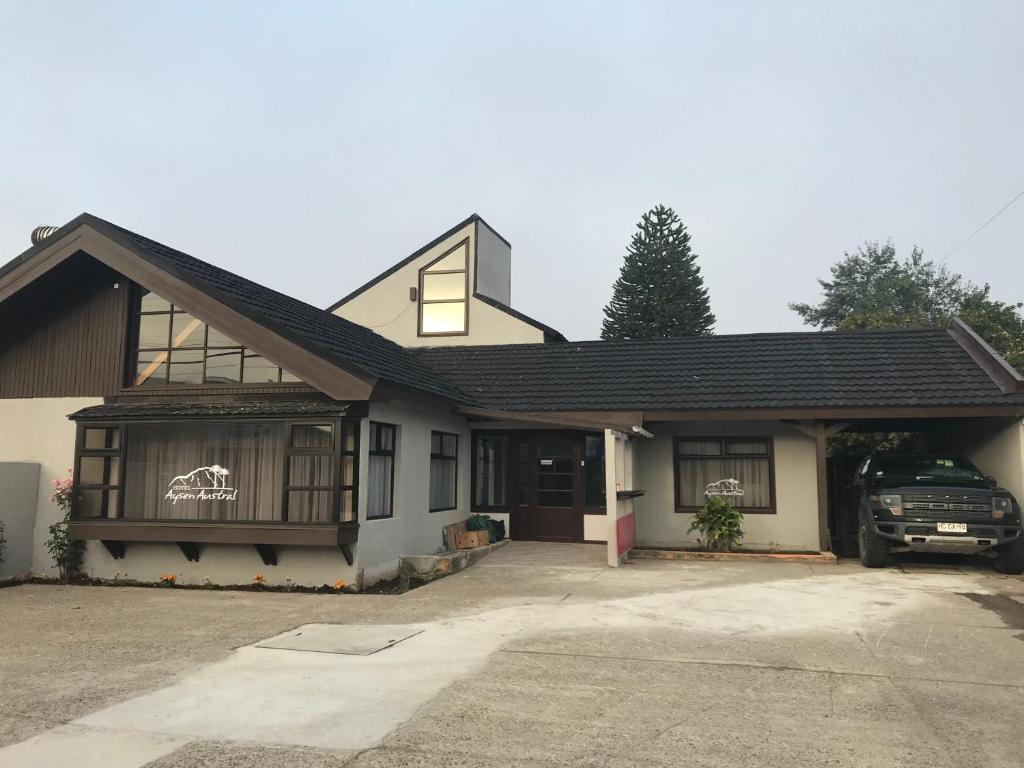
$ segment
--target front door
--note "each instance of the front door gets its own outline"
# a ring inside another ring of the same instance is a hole
[[[525,439],[520,443],[519,482],[520,489],[518,514],[513,514],[512,538],[562,542],[579,542],[583,540],[583,513],[579,479],[582,448],[581,441],[577,436],[561,435],[537,435]]]

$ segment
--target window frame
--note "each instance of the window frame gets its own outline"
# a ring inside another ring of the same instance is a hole
[[[347,417],[246,418],[222,418],[147,418],[116,421],[82,421],[77,423],[73,469],[73,489],[70,518],[78,523],[111,520],[132,524],[158,523],[167,526],[201,527],[205,526],[232,527],[279,525],[321,526],[358,525],[360,419]],[[283,492],[278,520],[208,520],[185,518],[158,519],[135,516],[126,519],[124,508],[127,465],[127,427],[129,423],[173,425],[179,423],[261,423],[266,422],[283,423],[287,431],[283,457],[283,469],[280,479]],[[288,492],[296,490],[330,491],[333,495],[330,519],[325,521],[289,521],[288,516]],[[289,484],[290,461],[292,456],[319,455],[331,457],[332,478],[329,486],[302,486]],[[119,457],[118,485],[80,484],[81,458],[94,456]],[[99,518],[81,516],[80,494],[81,490],[118,490],[116,518],[108,517]],[[314,447],[292,447],[292,429],[302,425],[332,426],[332,448]],[[96,428],[115,429],[119,432],[117,449],[85,449],[85,430]],[[352,519],[343,519],[343,499],[346,493],[352,494]],[[344,483],[344,457],[351,457],[353,462],[352,483]],[[352,448],[345,448],[346,434],[352,434]]]
[[[72,472],[73,485],[69,513],[69,519],[89,521],[100,519],[115,519],[120,520],[124,518],[124,483],[126,468],[126,431],[123,423],[111,422],[84,422],[76,425],[75,451]],[[81,459],[91,457],[118,458],[118,477],[116,483],[100,484],[82,484],[80,480],[81,476]],[[99,518],[81,516],[81,491],[97,490],[107,492],[115,490],[118,494],[114,518],[106,516]],[[87,429],[115,429],[118,433],[118,449],[95,449],[85,448],[85,437]]]
[[[508,511],[512,485],[511,481],[512,455],[515,443],[512,435],[505,431],[474,430],[470,435],[471,443],[471,511],[475,512],[479,511],[501,513]],[[504,493],[505,503],[500,505],[488,504],[482,504],[477,501],[477,483],[480,474],[479,447],[478,441],[482,439],[500,439],[506,442],[506,457],[504,469],[505,474]]]
[[[702,506],[685,506],[681,503],[680,484],[680,464],[681,460],[698,461],[753,458],[768,460],[769,494],[770,505],[766,507],[736,507],[743,514],[777,514],[774,439],[772,435],[674,435],[672,443],[672,458],[674,489],[674,500],[675,512],[681,514],[691,514],[700,510]],[[680,456],[679,451],[679,443],[696,441],[720,442],[722,453],[715,455],[705,455]],[[767,453],[745,454],[725,453],[725,445],[729,442],[755,442],[762,441],[767,444]]]
[[[285,460],[282,476],[283,489],[281,513],[281,522],[289,523],[290,492],[328,492],[332,494],[330,521],[293,521],[305,524],[327,524],[340,522],[340,508],[342,471],[341,444],[342,440],[340,420],[332,419],[305,419],[285,422],[286,426]],[[331,457],[331,476],[327,485],[294,485],[290,483],[291,466],[293,457]],[[317,446],[293,446],[294,429],[300,426],[331,426],[331,445],[327,447]]]
[[[302,381],[277,364],[277,381],[244,382],[246,358],[255,355],[273,364],[273,362],[253,349],[236,340],[234,346],[220,345],[210,346],[210,324],[185,308],[165,299],[157,293],[133,282],[130,305],[128,358],[123,379],[123,387],[132,392],[191,389],[198,388],[254,388],[303,385]],[[240,355],[238,374],[239,382],[207,381],[207,361],[211,351],[231,352],[236,350]],[[201,382],[170,382],[172,354],[175,350],[202,353]],[[173,342],[173,317],[180,314],[188,315],[203,325],[203,345],[194,347],[174,347]],[[143,316],[165,315],[168,319],[167,347],[142,347],[141,342],[141,325]],[[152,384],[136,383],[139,373],[139,355],[144,352],[163,353],[167,355],[162,364],[166,369],[163,380]],[[142,306],[142,300],[147,293],[152,293],[167,302],[169,309],[145,311]],[[213,329],[218,332],[228,336],[219,329]],[[294,378],[287,381],[286,376]]]
[[[389,471],[390,490],[387,514],[371,516],[369,510],[370,488],[367,486],[367,496],[368,504],[366,512],[366,521],[372,521],[394,519],[394,494],[396,467],[398,428],[395,424],[373,421],[369,421],[367,438],[368,446],[368,456],[381,456],[390,458]],[[391,450],[380,448],[381,443],[380,436],[381,428],[391,431]],[[377,435],[377,441],[374,440],[374,427],[376,427]],[[369,487],[369,474],[366,481]]]
[[[419,269],[418,274],[417,299],[417,336],[422,337],[464,336],[469,335],[469,317],[470,285],[469,278],[471,251],[470,246],[470,239],[468,236]],[[464,326],[462,331],[451,331],[429,332],[423,330],[423,310],[426,305],[435,304],[451,304],[460,302],[464,304]],[[464,273],[464,299],[424,300],[424,275],[429,274],[457,274]],[[465,269],[459,270],[442,270],[434,272],[427,271],[434,265],[463,247],[466,249]]]
[[[458,479],[459,473],[458,468],[459,440],[460,434],[440,430],[430,430],[430,466],[432,466],[435,459],[452,462],[454,466],[452,505],[438,508],[430,508],[430,499],[431,491],[428,478],[428,513],[433,513],[454,510],[458,508]],[[455,438],[455,452],[453,456],[444,455],[444,440],[446,436]],[[434,453],[433,448],[434,435],[440,435],[441,453]]]

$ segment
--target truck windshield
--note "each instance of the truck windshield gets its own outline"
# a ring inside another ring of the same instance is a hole
[[[964,458],[956,456],[892,456],[876,456],[871,462],[868,475],[876,478],[926,480],[962,480],[981,481],[985,479],[979,470]]]

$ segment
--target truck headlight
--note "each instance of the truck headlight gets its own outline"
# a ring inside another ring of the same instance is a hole
[[[893,495],[881,495],[879,498],[880,506],[889,510],[892,515],[902,515],[903,513],[901,496],[892,494]]]
[[[993,518],[997,519],[1001,519],[1008,515],[1012,512],[1012,507],[1011,498],[1004,496],[994,496],[992,499],[992,510]]]

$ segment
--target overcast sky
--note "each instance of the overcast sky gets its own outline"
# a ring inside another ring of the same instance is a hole
[[[867,239],[893,239],[902,255],[915,243],[940,259],[1024,187],[1024,1],[939,2],[472,3],[54,2],[0,0],[0,263],[26,249],[31,228],[90,212],[320,306],[326,306],[475,211],[513,243],[512,305],[576,339],[595,338],[627,243],[642,212],[660,202],[674,207],[690,230],[722,333],[800,329],[791,301],[814,301],[829,265]],[[1008,301],[1024,300],[1024,202],[1023,198],[951,257],[948,265]]]

